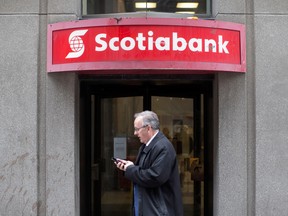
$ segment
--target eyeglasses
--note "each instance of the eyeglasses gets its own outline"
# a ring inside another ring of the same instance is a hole
[[[134,131],[137,132],[139,132],[139,130],[148,126],[149,125],[142,125],[144,126],[137,128],[138,127],[134,127]]]

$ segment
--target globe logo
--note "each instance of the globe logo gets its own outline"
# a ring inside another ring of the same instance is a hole
[[[68,42],[69,42],[70,48],[72,52],[69,52],[67,56],[66,55],[66,59],[75,58],[81,57],[85,50],[85,46],[83,41],[81,37],[79,36],[84,36],[88,30],[87,29],[85,30],[78,30],[74,31],[70,34]]]
[[[81,38],[82,37],[76,36],[74,36],[70,41],[70,47],[72,51],[77,52],[81,51],[81,48],[82,50],[84,46],[83,41]]]

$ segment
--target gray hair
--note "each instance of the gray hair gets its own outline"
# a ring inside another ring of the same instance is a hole
[[[145,125],[150,125],[152,129],[157,130],[159,130],[160,126],[159,121],[157,114],[151,111],[147,111],[149,110],[141,112],[140,113],[136,113],[134,116],[135,119],[139,117],[142,118],[143,123],[143,127]]]

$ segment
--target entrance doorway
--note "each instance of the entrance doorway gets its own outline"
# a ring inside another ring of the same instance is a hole
[[[130,215],[132,194],[131,182],[124,178],[123,173],[116,168],[110,157],[116,157],[135,161],[140,143],[138,138],[134,136],[134,114],[146,110],[151,110],[158,114],[160,122],[160,129],[170,140],[176,151],[178,160],[184,210],[184,216],[201,216],[212,215],[213,203],[213,175],[212,108],[212,86],[211,81],[185,82],[166,81],[157,82],[131,81],[119,82],[103,81],[99,82],[83,81],[81,85],[81,105],[80,112],[81,128],[80,133],[81,137],[80,148],[80,198],[81,216],[109,216],[113,215],[124,216]]]

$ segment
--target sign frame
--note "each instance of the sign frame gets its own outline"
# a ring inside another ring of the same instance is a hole
[[[96,19],[70,21],[51,24],[48,24],[47,39],[47,73],[60,72],[76,72],[80,74],[137,74],[141,73],[150,74],[208,74],[220,72],[235,72],[246,73],[246,33],[244,24],[211,20],[197,20],[174,18],[94,18]],[[59,31],[72,30],[95,27],[106,27],[108,26],[116,27],[135,26],[174,26],[186,28],[193,27],[198,27],[211,29],[220,29],[226,31],[234,31],[239,32],[239,63],[230,63],[194,61],[181,61],[177,60],[173,61],[152,60],[139,60],[117,61],[118,60],[80,62],[68,63],[53,63],[53,33]]]

